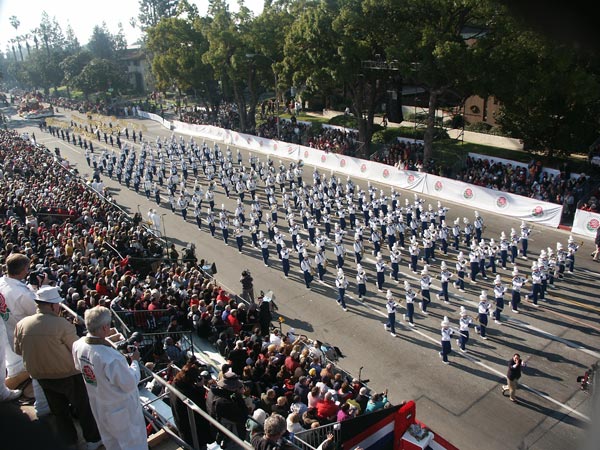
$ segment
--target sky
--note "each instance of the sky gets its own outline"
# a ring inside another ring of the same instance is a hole
[[[46,11],[51,18],[55,17],[64,34],[69,23],[81,44],[88,43],[94,26],[99,25],[104,21],[111,33],[116,34],[118,30],[118,22],[122,23],[128,44],[131,44],[140,37],[140,31],[131,27],[129,23],[131,17],[137,17],[139,8],[139,0],[0,0],[0,51],[5,52],[11,38],[28,32],[40,24],[42,11]],[[264,0],[245,0],[245,5],[257,15],[262,13]],[[190,0],[191,3],[196,4],[201,15],[206,13],[208,5],[208,0]],[[20,23],[18,30],[13,29],[8,18],[14,15],[19,19]],[[231,11],[237,11],[237,0],[229,0]]]

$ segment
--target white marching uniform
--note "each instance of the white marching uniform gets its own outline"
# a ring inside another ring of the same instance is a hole
[[[145,420],[143,416],[137,385],[140,380],[140,370],[139,363],[135,361],[128,365],[125,356],[112,347],[102,339],[91,336],[81,338],[73,344],[73,354],[75,367],[82,372],[89,398],[90,405],[106,450],[148,450]]]

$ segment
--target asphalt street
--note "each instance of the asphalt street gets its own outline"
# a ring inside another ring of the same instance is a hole
[[[346,276],[350,281],[347,313],[336,304],[334,257],[330,246],[326,252],[330,262],[325,284],[313,283],[311,290],[306,290],[295,253],[290,254],[292,269],[289,279],[284,278],[273,244],[269,268],[264,266],[259,250],[251,248],[249,234],[245,235],[245,249],[240,255],[233,238],[226,247],[218,231],[214,239],[205,227],[199,231],[191,213],[185,223],[179,214],[173,214],[165,200],[161,206],[112,179],[102,177],[117,203],[132,214],[139,210],[144,217],[149,208],[156,208],[163,217],[166,237],[180,248],[190,243],[196,244],[198,257],[217,264],[217,280],[230,290],[241,291],[239,277],[243,269],[250,269],[255,280],[255,290],[274,290],[285,329],[292,327],[299,332],[339,347],[345,356],[338,363],[350,373],[370,379],[370,386],[378,392],[388,388],[392,404],[411,398],[416,401],[418,418],[459,448],[496,450],[517,449],[561,450],[580,447],[592,417],[590,396],[580,390],[576,378],[599,359],[600,314],[598,276],[600,265],[591,261],[592,241],[586,240],[577,254],[575,271],[556,284],[539,308],[533,308],[525,299],[518,316],[505,307],[505,320],[500,326],[491,322],[488,329],[489,339],[484,341],[472,331],[467,353],[459,353],[454,341],[449,365],[442,364],[440,357],[440,321],[446,315],[456,327],[460,305],[465,306],[474,317],[480,290],[493,290],[493,277],[474,286],[468,283],[464,293],[450,287],[450,304],[441,303],[434,297],[440,282],[434,279],[429,316],[423,316],[416,306],[416,327],[408,327],[402,319],[403,304],[397,316],[397,337],[392,337],[382,327],[386,319],[385,292],[378,293],[375,284],[374,256],[365,253],[364,266],[370,275],[366,300],[357,301],[354,264],[349,254],[346,260]],[[35,132],[37,141],[51,149],[59,146],[62,155],[89,180],[92,173],[85,160],[83,150],[39,130],[36,121],[24,122],[14,117],[10,125],[21,131]],[[527,362],[518,396],[520,401],[516,405],[500,393],[508,362],[517,351]],[[534,225],[530,241],[530,251],[536,258],[541,249],[567,243],[568,232]],[[520,221],[481,211],[486,226],[484,237],[498,240],[501,230],[509,234],[511,226],[519,230]],[[403,252],[400,285],[386,276],[385,289],[391,289],[399,302],[404,303],[403,279],[418,287],[418,278],[407,267],[407,252]],[[157,136],[167,137],[172,133],[151,120],[134,120],[145,127],[144,138],[153,143]],[[444,203],[450,208],[446,220],[450,226],[456,217],[474,219],[474,212],[461,205]],[[445,260],[453,272],[457,252],[451,251],[429,266],[434,275],[438,274],[441,260]],[[226,198],[220,185],[215,200],[218,210],[222,202],[232,213],[236,198]],[[290,244],[286,221],[281,211],[278,225]],[[519,261],[519,268],[529,275],[531,259]],[[305,166],[304,179],[312,184],[312,168]],[[511,269],[499,272],[505,283],[510,283]],[[413,193],[402,191],[399,205],[404,203],[403,196],[413,200]],[[367,180],[357,178],[354,183],[366,189]],[[438,199],[420,196],[435,207]],[[390,251],[384,246],[382,251],[386,260]],[[389,193],[389,186],[376,186]],[[242,151],[247,165],[248,152]],[[309,254],[314,257],[314,248],[309,248]],[[201,179],[204,189],[207,180]]]

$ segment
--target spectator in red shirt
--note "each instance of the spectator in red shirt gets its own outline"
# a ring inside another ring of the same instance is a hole
[[[111,292],[107,286],[106,281],[104,278],[99,278],[96,284],[95,289],[101,298],[103,296],[112,297]]]
[[[235,334],[238,335],[242,330],[242,326],[240,322],[237,317],[237,309],[232,309],[229,314],[227,318],[227,321],[232,328]]]
[[[336,420],[339,408],[333,399],[333,393],[329,391],[325,395],[323,399],[317,402],[317,415],[320,421],[332,422]]]
[[[286,357],[284,364],[289,373],[293,374],[295,371],[298,366],[299,368],[299,359],[298,352],[294,350],[290,353],[290,355]]]
[[[216,300],[218,301],[220,300],[224,302],[225,304],[229,302],[230,298],[225,290],[221,289],[219,289],[218,294]]]

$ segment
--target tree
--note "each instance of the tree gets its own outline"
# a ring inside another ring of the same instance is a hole
[[[394,63],[390,65],[388,43],[380,28],[383,20],[398,15],[393,5],[377,1],[345,0],[340,2],[341,8],[333,22],[333,29],[339,37],[337,48],[339,59],[333,69],[334,80],[344,86],[351,101],[351,107],[357,119],[360,140],[368,150],[371,142],[375,114],[385,100],[388,90],[397,86],[397,75],[398,69]]]
[[[120,21],[118,24],[118,30],[116,35],[112,35],[115,51],[116,55],[122,54],[127,48],[127,42],[123,28],[123,24]]]
[[[59,65],[63,73],[63,81],[67,88],[67,94],[70,98],[70,88],[74,87],[76,82],[77,78],[84,68],[92,59],[92,55],[87,49],[68,56],[61,61]]]
[[[32,57],[27,59],[25,63],[26,71],[29,83],[32,87],[44,89],[45,96],[50,94],[50,88],[54,88],[56,94],[58,86],[62,83],[63,73],[60,67],[60,63],[63,57],[63,52],[59,50],[55,50],[49,53],[44,50],[34,50]]]
[[[433,142],[435,127],[435,114],[439,104],[440,97],[449,92],[454,92],[464,97],[475,75],[485,76],[480,71],[482,67],[475,65],[473,55],[477,48],[472,42],[477,40],[481,34],[491,32],[492,20],[495,16],[493,4],[486,0],[459,0],[450,2],[446,0],[405,0],[398,8],[394,8],[395,0],[382,0],[381,4],[387,6],[388,18],[382,17],[382,28],[388,33],[386,52],[388,59],[397,61],[400,73],[403,79],[413,81],[426,89],[429,95],[427,121],[427,125],[424,137],[424,160],[429,161],[433,156]],[[466,34],[468,27],[479,31]]]
[[[377,59],[385,61],[387,57],[384,38],[385,34],[381,32],[382,16],[393,13],[394,7],[389,3],[383,7],[377,2],[366,2],[358,0],[334,0],[309,5],[292,26],[286,37],[284,66],[286,73],[293,73],[293,80],[296,85],[305,85],[309,92],[321,92],[328,94],[343,89],[350,102],[359,127],[359,140],[368,147],[371,140],[375,112],[379,108],[390,85],[394,81],[391,72],[371,70],[372,62]]]
[[[482,38],[478,50],[487,56],[489,75],[477,85],[478,93],[483,96],[492,94],[500,102],[501,108],[496,120],[504,132],[523,140],[525,150],[541,152],[550,159],[558,153],[565,155],[586,149],[597,137],[597,118],[600,111],[600,90],[599,61],[596,55],[588,50],[575,49],[567,42],[560,42],[531,31],[528,26],[503,14],[497,21],[497,27],[504,30]]]
[[[17,17],[17,16],[12,15],[9,19],[10,24],[15,28],[15,32],[16,30],[17,32],[20,25],[20,21]],[[21,42],[22,37],[18,36],[17,36],[14,41],[15,42],[16,42],[20,53],[21,61],[23,61],[24,60],[22,51]],[[14,52],[14,47],[13,49],[13,54]],[[16,60],[16,56],[15,54],[15,58]]]
[[[261,14],[250,22],[247,35],[250,52],[248,57],[252,58],[251,70],[255,72],[253,76],[258,82],[249,85],[251,97],[258,99],[264,91],[272,87],[278,102],[285,99],[283,86],[289,86],[292,81],[291,77],[287,81],[283,69],[285,34],[294,21],[294,15],[296,11],[295,5],[302,2],[294,2],[287,0],[281,0],[276,2],[266,1]],[[255,110],[249,111],[249,116],[254,116]],[[276,81],[279,86],[274,86]]]
[[[46,11],[43,11],[41,17],[40,25],[31,32],[43,43],[47,53],[49,53],[54,49],[64,49],[66,45],[65,39],[60,26],[55,17],[51,19]]]
[[[66,30],[65,41],[65,49],[68,54],[73,54],[77,52],[82,48],[79,41],[75,34],[73,29],[69,23]]]
[[[145,31],[149,28],[156,26],[162,18],[166,18],[175,17],[177,10],[178,0],[139,0],[139,11],[138,19],[139,25],[142,31]]]
[[[309,2],[289,28],[285,36],[283,61],[281,65],[282,74],[288,81],[297,86],[305,86],[307,94],[321,95],[324,99],[323,103],[327,107],[331,106],[327,100],[332,92],[338,87],[334,74],[334,67],[339,61],[337,51],[337,36],[333,31],[333,21],[338,11],[336,2]]]
[[[90,61],[74,79],[74,85],[82,91],[87,99],[90,93],[99,92],[104,92],[110,89],[118,90],[126,87],[127,81],[120,67],[113,61],[105,59],[95,58]]]
[[[209,86],[213,87],[213,72],[211,66],[202,62],[202,55],[208,50],[208,42],[199,29],[200,18],[191,16],[191,19],[175,17],[162,19],[157,25],[148,29],[147,34],[147,47],[152,55],[151,61],[153,74],[157,81],[157,86],[161,91],[165,91],[173,86],[177,88],[179,95],[190,90],[204,94],[206,100],[213,100]]]
[[[14,27],[17,32],[20,25],[20,21],[17,16],[14,15],[9,18],[10,25]]]
[[[115,42],[113,36],[108,30],[105,22],[103,22],[101,26],[96,25],[93,29],[92,35],[87,45],[87,48],[94,58],[110,60],[114,59],[116,50]]]
[[[242,131],[249,131],[255,129],[255,116],[247,111],[255,111],[257,100],[250,90],[250,96],[245,90],[256,81],[255,72],[252,68],[253,61],[246,56],[254,50],[248,45],[251,17],[248,8],[241,7],[239,13],[231,13],[226,2],[222,0],[209,0],[209,21],[204,25],[203,31],[210,46],[203,56],[203,61],[212,66],[216,78],[221,81],[226,96],[230,93],[237,106]]]

